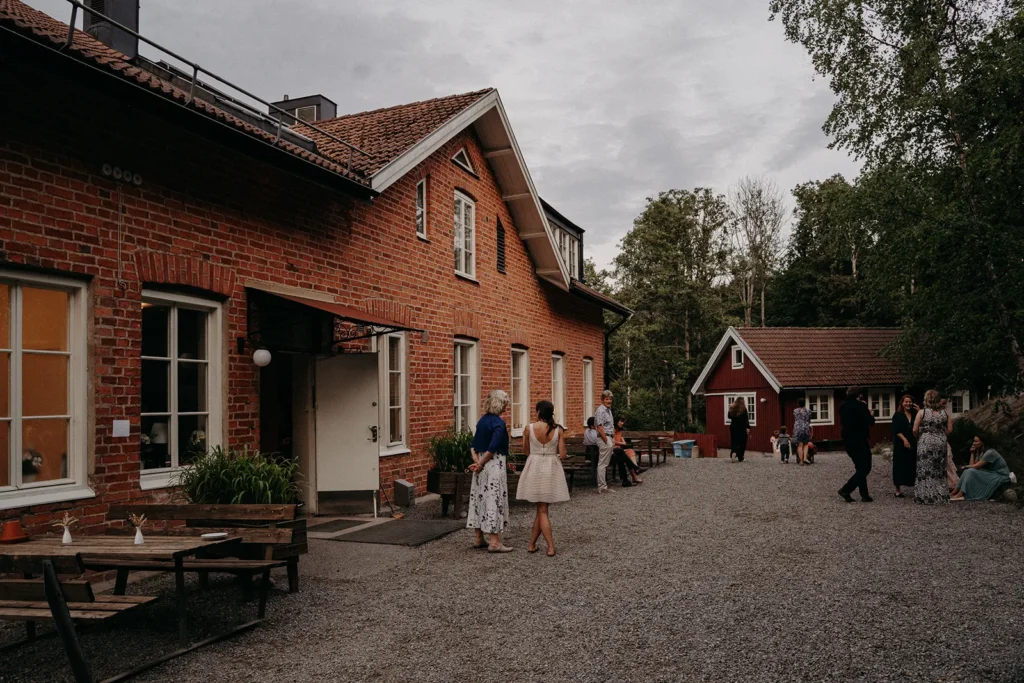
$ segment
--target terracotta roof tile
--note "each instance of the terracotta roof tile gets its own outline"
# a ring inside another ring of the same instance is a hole
[[[482,90],[347,115],[317,122],[317,126],[368,153],[370,158],[357,154],[352,155],[353,169],[370,176],[374,174],[459,113],[493,91],[489,88]],[[293,129],[314,140],[321,152],[340,160],[348,160],[349,149],[306,125],[296,124]]]
[[[188,103],[188,93],[148,72],[133,65],[127,56],[112,49],[80,30],[75,30],[72,44],[64,51],[97,65],[125,79],[145,86],[167,98],[175,100],[204,114],[222,121],[250,135],[273,143],[276,136],[202,100],[194,99]],[[18,0],[0,0],[0,25],[54,47],[63,45],[67,38],[69,27],[64,23],[26,5]],[[345,162],[309,151],[282,139],[276,142],[277,147],[326,169],[360,183],[368,184],[367,180],[345,169]],[[334,142],[335,147],[344,147],[338,143]]]
[[[898,337],[900,330],[896,328],[754,328],[737,328],[738,333],[768,369],[784,387],[844,387],[854,385],[901,385],[905,381],[897,363],[881,355],[884,348]]]

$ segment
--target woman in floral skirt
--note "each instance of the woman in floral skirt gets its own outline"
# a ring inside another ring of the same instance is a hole
[[[914,424],[913,432],[917,439],[917,463],[915,493],[915,500],[919,503],[932,504],[950,501],[950,495],[946,475],[947,437],[952,430],[952,421],[950,415],[940,405],[938,392],[930,389],[924,396],[924,408],[917,413]]]
[[[493,390],[487,396],[484,407],[485,413],[478,422],[472,445],[473,464],[468,469],[473,473],[467,522],[467,528],[476,529],[474,548],[487,548],[490,553],[506,553],[513,549],[502,544],[500,535],[509,523],[507,476],[507,459],[509,451],[509,438],[506,425],[501,415],[509,405],[508,395],[502,390]],[[484,541],[484,534],[488,535],[488,541]]]

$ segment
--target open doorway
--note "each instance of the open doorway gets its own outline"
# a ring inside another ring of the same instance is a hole
[[[291,355],[281,354],[275,361],[260,369],[260,450],[266,453],[277,453],[289,459],[294,456],[293,406],[294,386],[294,370]]]

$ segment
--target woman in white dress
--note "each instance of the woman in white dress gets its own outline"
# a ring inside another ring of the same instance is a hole
[[[523,453],[528,456],[519,480],[516,496],[518,500],[526,500],[537,504],[537,509],[528,550],[531,554],[537,552],[537,540],[543,534],[547,547],[547,556],[554,557],[555,550],[548,508],[551,503],[564,502],[570,499],[564,472],[560,460],[567,456],[563,428],[554,421],[554,406],[550,401],[542,400],[536,406],[538,421],[530,424],[523,432]]]

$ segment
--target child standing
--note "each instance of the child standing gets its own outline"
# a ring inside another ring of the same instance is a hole
[[[788,464],[791,451],[791,436],[787,433],[787,429],[785,425],[782,425],[779,430],[775,445],[779,452],[781,461],[784,464]]]

